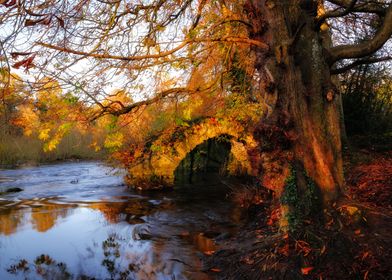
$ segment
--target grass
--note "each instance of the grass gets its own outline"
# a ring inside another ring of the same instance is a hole
[[[0,166],[4,166],[8,167],[12,166],[16,166],[24,164],[35,164],[74,159],[85,159],[89,160],[98,159],[102,159],[106,155],[104,151],[100,151],[96,152],[93,148],[89,147],[90,140],[88,136],[84,136],[76,132],[72,132],[64,137],[61,142],[55,150],[51,152],[43,152],[43,143],[38,139],[32,137],[7,135],[0,132]]]

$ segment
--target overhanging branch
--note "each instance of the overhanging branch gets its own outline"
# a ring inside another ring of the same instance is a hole
[[[352,12],[358,0],[351,0],[350,4],[346,7],[340,7],[344,9],[338,9],[326,12],[319,17],[317,19],[317,25],[320,26],[327,18],[331,18],[342,17],[347,15],[351,12]]]
[[[366,13],[372,13],[376,14],[380,16],[385,16],[386,12],[385,4],[377,3],[376,3],[372,1],[368,1],[368,3],[361,3],[351,8],[352,13],[353,12]],[[341,7],[345,8],[349,8],[353,1],[351,0],[326,0],[329,2]]]
[[[174,48],[166,51],[154,54],[150,54],[129,56],[124,56],[114,55],[106,53],[102,53],[88,52],[76,50],[65,47],[58,46],[42,42],[37,42],[36,44],[41,46],[47,48],[55,50],[66,53],[99,59],[105,59],[127,61],[137,61],[151,59],[157,59],[171,55],[185,47],[187,45],[192,43],[215,42],[228,42],[246,44],[253,45],[265,50],[269,50],[269,46],[265,43],[257,40],[253,40],[245,37],[226,36],[221,38],[189,39],[185,40]]]
[[[392,4],[390,4],[386,11],[382,26],[378,30],[375,36],[370,40],[366,41],[362,43],[350,45],[342,45],[334,47],[328,50],[330,56],[329,59],[330,66],[337,61],[343,59],[360,58],[368,56],[374,53],[382,47],[388,39],[390,39],[392,35]]]
[[[333,69],[331,70],[331,74],[335,75],[340,74],[341,74],[350,70],[357,66],[366,64],[370,64],[387,61],[392,60],[392,56],[388,56],[386,57],[372,58],[360,59],[353,62],[345,66],[343,66],[339,68]]]

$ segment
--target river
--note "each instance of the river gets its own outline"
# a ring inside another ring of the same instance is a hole
[[[74,162],[15,169],[4,169],[0,171],[0,279],[177,279],[212,279],[213,274],[204,272],[202,267],[201,258],[220,248],[215,240],[224,239],[237,230],[240,219],[237,209],[227,199],[228,187],[216,176],[210,176],[209,180],[191,184],[179,184],[172,191],[136,192],[126,187],[123,182],[124,172],[110,168],[98,162]],[[20,188],[20,192],[5,192],[12,188]]]

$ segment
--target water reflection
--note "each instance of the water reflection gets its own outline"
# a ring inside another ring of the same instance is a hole
[[[107,169],[94,163],[78,163],[72,165],[68,164],[46,167],[56,175],[51,176],[45,173],[45,168],[8,171],[0,171],[0,176],[5,172],[7,177],[13,179],[11,187],[21,187],[23,192],[0,195],[0,279],[202,279],[209,279],[209,275],[201,271],[200,255],[207,255],[219,249],[215,239],[235,229],[231,213],[236,210],[224,199],[226,190],[222,184],[215,183],[187,186],[181,186],[176,192],[143,194],[132,193],[121,184],[121,176],[113,175],[102,175]],[[78,184],[69,184],[72,177],[77,177]],[[10,184],[8,180],[0,183],[0,188]]]
[[[12,235],[25,226],[31,224],[32,228],[39,232],[46,232],[54,226],[59,218],[64,218],[69,215],[69,211],[75,206],[73,205],[59,204],[51,203],[46,200],[42,200],[37,203],[37,201],[21,201],[17,203],[9,202],[7,206],[0,207],[0,234],[6,235]]]
[[[12,209],[6,209],[1,212],[0,219],[0,233],[6,235],[10,235],[16,232],[17,228],[21,222],[23,218],[23,213],[16,211]]]

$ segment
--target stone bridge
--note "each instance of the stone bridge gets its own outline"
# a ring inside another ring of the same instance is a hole
[[[137,188],[142,189],[160,188],[173,185],[175,177],[174,172],[184,158],[194,149],[205,141],[224,135],[229,136],[231,147],[230,151],[233,159],[228,169],[229,173],[239,173],[251,175],[255,175],[251,165],[247,151],[256,146],[256,142],[251,134],[247,132],[243,125],[233,120],[218,120],[214,118],[209,118],[200,123],[195,124],[180,131],[173,131],[173,134],[166,133],[152,143],[148,156],[145,154],[135,160],[133,165],[129,167],[127,181],[128,184]]]

